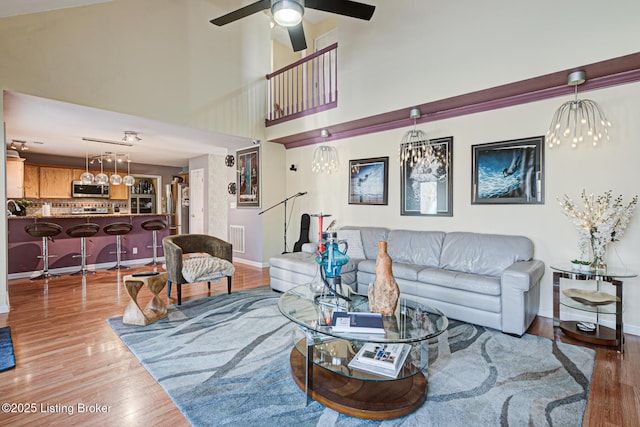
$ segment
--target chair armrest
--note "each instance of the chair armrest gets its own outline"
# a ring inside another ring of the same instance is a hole
[[[224,259],[232,263],[232,244],[218,238],[211,236],[203,236],[202,247],[202,251],[207,253],[218,258]]]
[[[162,242],[164,251],[165,263],[169,281],[176,284],[186,283],[182,275],[183,259],[183,252],[182,248],[173,242],[165,238]]]

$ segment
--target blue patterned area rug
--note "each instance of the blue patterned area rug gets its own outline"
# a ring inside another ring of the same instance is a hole
[[[304,395],[290,376],[289,355],[292,345],[292,331],[295,327],[280,314],[277,307],[278,294],[265,287],[206,298],[171,307],[169,317],[146,327],[123,325],[120,318],[108,319],[109,324],[194,426],[351,426],[370,425],[395,426],[581,426],[595,358],[594,350],[556,342],[532,335],[515,338],[490,329],[453,321],[447,331],[430,346],[427,401],[419,410],[405,417],[386,421],[368,421],[344,416],[313,401],[306,407]]]
[[[16,364],[12,340],[11,335],[10,327],[8,326],[0,328],[0,372],[13,368]]]

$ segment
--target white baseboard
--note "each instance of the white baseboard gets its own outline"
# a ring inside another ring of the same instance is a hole
[[[261,263],[256,261],[241,259],[243,258],[238,258],[234,256],[233,259],[234,264],[235,262],[259,268],[264,268],[269,266],[269,264],[267,263]]]
[[[8,304],[7,306],[6,304],[4,305],[0,305],[0,313],[9,313],[10,309]]]
[[[625,334],[640,336],[640,326],[637,325],[623,324],[623,329]],[[576,314],[571,314],[570,320],[582,321],[593,322],[593,317],[583,316]],[[553,310],[539,310],[538,315],[542,317],[553,319]],[[615,329],[615,322],[607,319],[608,320],[601,320],[600,324],[609,328]],[[610,319],[613,315],[607,315]]]
[[[10,280],[15,279],[28,278],[35,277],[41,274],[41,269],[37,271],[33,271],[8,274],[7,278]],[[145,259],[141,259],[121,261],[121,265],[130,267],[133,266],[139,267],[144,265],[153,261],[153,258],[149,258]],[[80,266],[73,266],[71,267],[66,267],[53,269],[49,269],[49,273],[61,275],[70,274],[78,271]],[[87,265],[87,270],[92,271],[105,270],[114,266],[115,262],[107,262],[109,263],[93,264]],[[158,262],[160,266],[164,263],[164,258],[158,257]]]

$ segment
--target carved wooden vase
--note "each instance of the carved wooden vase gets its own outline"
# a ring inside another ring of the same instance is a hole
[[[395,313],[396,308],[400,293],[398,285],[393,276],[392,271],[392,261],[387,252],[387,241],[378,241],[378,253],[375,266],[375,281],[369,287],[368,294],[370,311],[376,313],[380,313],[384,316],[389,316]]]

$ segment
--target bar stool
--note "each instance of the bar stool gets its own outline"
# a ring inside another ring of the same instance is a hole
[[[121,250],[121,236],[127,234],[132,231],[133,226],[129,223],[117,222],[106,225],[103,229],[104,232],[109,235],[116,235],[116,252],[109,252],[116,254],[116,265],[107,270],[113,270],[126,269],[130,267],[121,265],[121,254],[126,252]]]
[[[89,256],[86,252],[86,237],[92,237],[100,231],[100,225],[93,223],[84,223],[69,227],[66,231],[67,235],[73,238],[80,238],[81,244],[81,255],[74,255],[72,258],[81,257],[81,269],[76,272],[70,274],[72,275],[87,274],[88,270],[86,264],[86,257]],[[90,273],[96,274],[95,270]]]
[[[141,223],[142,228],[147,231],[152,231],[152,246],[147,246],[147,248],[153,248],[153,261],[145,265],[154,266],[159,265],[157,258],[157,248],[162,246],[157,246],[157,232],[166,228],[167,224],[166,220],[157,218],[147,220]]]
[[[42,255],[37,257],[43,259],[43,268],[42,273],[38,276],[31,278],[31,280],[44,279],[51,277],[56,277],[59,275],[49,273],[48,264],[48,257],[55,257],[58,255],[49,255],[48,246],[48,241],[50,238],[53,242],[53,238],[62,232],[63,228],[59,225],[55,223],[45,222],[37,222],[26,225],[24,229],[26,233],[33,237],[42,238]]]

